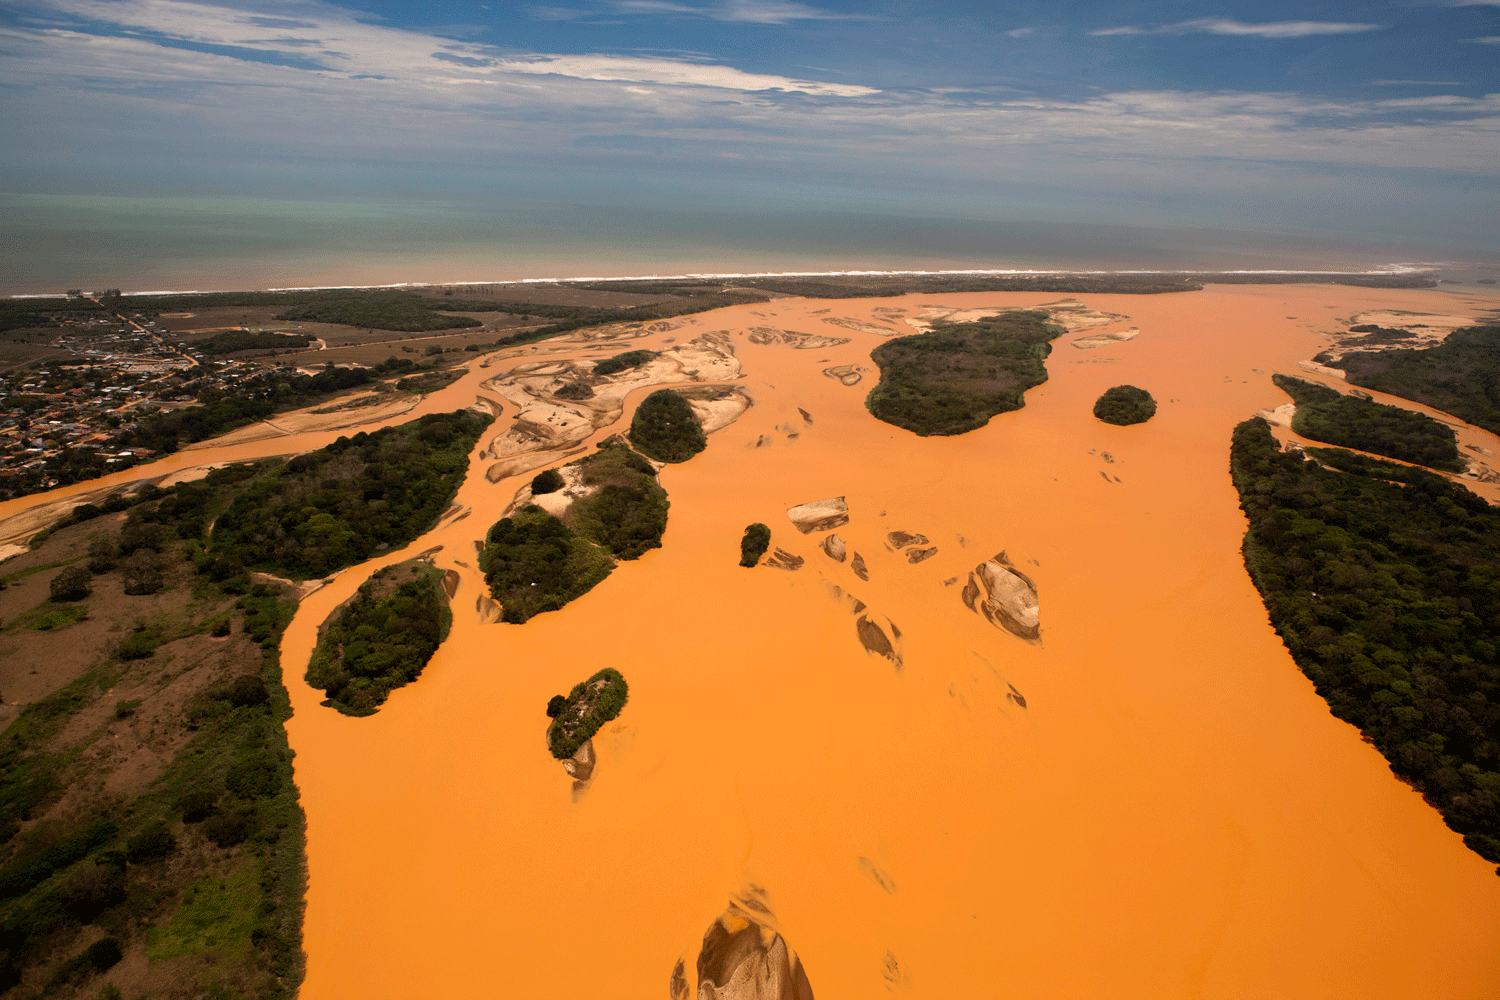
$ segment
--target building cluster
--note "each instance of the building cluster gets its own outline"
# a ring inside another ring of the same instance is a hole
[[[0,371],[0,494],[18,478],[32,479],[67,453],[93,452],[104,465],[129,464],[154,454],[150,449],[126,446],[120,439],[143,417],[160,409],[195,405],[199,393],[211,388],[223,393],[266,367],[252,361],[216,363],[162,339],[153,323],[111,319],[63,320],[48,345],[71,356],[20,370]],[[47,489],[59,483],[50,476],[35,485]]]

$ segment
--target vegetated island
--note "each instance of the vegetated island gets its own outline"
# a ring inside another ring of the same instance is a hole
[[[666,389],[653,392],[642,401],[635,412],[628,435],[631,444],[643,454],[660,462],[679,463],[686,461],[707,447],[706,436],[691,406],[680,393]]]
[[[1493,863],[1500,857],[1500,512],[1471,492],[1431,472],[1332,449],[1308,449],[1314,460],[1280,452],[1267,424],[1258,418],[1239,424],[1232,437],[1231,472],[1250,526],[1244,542],[1244,560],[1279,635],[1336,716],[1358,727],[1386,758],[1395,773],[1418,789],[1474,851]]]
[[[606,376],[613,375],[626,370],[642,366],[658,356],[659,352],[648,350],[633,350],[618,354],[595,364],[593,370],[594,376]]]
[[[1093,413],[1096,418],[1108,423],[1124,426],[1147,422],[1156,412],[1157,404],[1149,392],[1134,386],[1120,385],[1106,390],[1095,403]]]
[[[554,696],[548,704],[547,713],[552,719],[546,734],[549,749],[554,757],[560,760],[571,758],[606,723],[617,717],[628,699],[628,685],[619,671],[613,668],[605,668],[574,686],[566,697]]]
[[[325,623],[306,670],[306,682],[328,694],[323,704],[349,716],[373,715],[392,691],[415,680],[450,631],[453,617],[442,585],[443,571],[422,560],[411,560],[382,569],[361,585],[355,596],[336,610]]]
[[[594,587],[612,572],[616,560],[633,560],[661,544],[669,504],[651,463],[618,440],[604,442],[599,451],[562,468],[557,477],[576,484],[559,504],[560,518],[533,502],[497,522],[489,531],[479,562],[494,599],[502,605],[504,622],[520,625],[536,614],[559,609]],[[561,491],[561,487],[540,494],[550,498]]]
[[[768,526],[759,522],[747,525],[741,543],[741,556],[740,563],[742,567],[753,568],[769,547],[772,532]]]
[[[967,323],[937,323],[930,332],[888,340],[875,348],[871,356],[882,372],[879,383],[869,392],[865,406],[878,419],[923,436],[961,434],[985,425],[992,416],[1024,406],[1024,391],[1046,381],[1045,360],[1051,352],[1050,342],[1065,331],[1041,311],[1013,311]]]
[[[1272,382],[1293,398],[1297,406],[1291,425],[1293,431],[1309,439],[1347,448],[1352,448],[1446,471],[1463,472],[1467,466],[1460,456],[1453,430],[1427,415],[1341,393],[1323,385],[1275,373]]]
[[[1439,344],[1425,348],[1351,352],[1324,362],[1343,371],[1349,383],[1421,403],[1500,435],[1500,324],[1456,329]]]

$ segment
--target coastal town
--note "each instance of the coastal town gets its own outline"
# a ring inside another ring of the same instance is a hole
[[[277,364],[248,358],[222,361],[164,335],[155,319],[103,309],[77,316],[57,315],[47,327],[23,331],[33,358],[13,362],[0,371],[0,498],[25,495],[130,466],[157,453],[131,441],[141,420],[155,413],[197,405],[203,397],[220,398],[252,377],[277,369]]]

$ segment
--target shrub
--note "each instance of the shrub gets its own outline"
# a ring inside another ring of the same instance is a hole
[[[548,469],[535,476],[530,484],[533,495],[541,495],[556,492],[564,487],[565,481],[559,472],[554,469]]]
[[[1129,385],[1120,385],[1106,390],[1095,403],[1093,411],[1095,417],[1108,423],[1123,426],[1146,422],[1156,413],[1156,402],[1148,391]]]
[[[163,823],[159,821],[151,824],[127,841],[126,854],[129,861],[137,864],[158,861],[169,855],[177,846],[176,839]]]
[[[206,838],[222,849],[227,849],[242,843],[249,835],[256,815],[253,809],[241,808],[211,816],[202,823],[202,829]]]
[[[149,549],[137,549],[127,560],[124,566],[124,593],[133,596],[143,596],[153,594],[164,587],[163,559],[156,551]]]
[[[91,575],[88,569],[82,566],[69,566],[56,575],[50,582],[50,599],[55,602],[70,602],[84,599],[91,594]]]
[[[546,713],[549,718],[556,718],[567,704],[567,700],[565,696],[559,695],[555,695],[548,701]]]
[[[741,554],[740,565],[744,567],[754,567],[768,549],[771,536],[771,532],[768,526],[762,523],[756,522],[747,526],[741,541]]]
[[[97,539],[91,543],[88,550],[90,559],[87,564],[89,571],[95,574],[101,574],[107,572],[115,567],[118,551],[114,543],[106,539]]]
[[[186,794],[180,801],[183,822],[189,824],[200,823],[214,815],[216,811],[218,796],[213,792],[206,790],[199,790]]]
[[[647,396],[636,410],[628,436],[630,441],[642,454],[662,462],[681,463],[707,448],[706,437],[689,403],[679,394],[670,390],[659,390]]]
[[[581,400],[591,398],[595,395],[593,388],[585,382],[575,381],[561,386],[552,394],[558,398],[573,400]]]
[[[116,655],[122,660],[135,660],[149,658],[163,641],[162,637],[153,631],[138,627],[134,634],[119,646]]]
[[[247,759],[233,765],[226,771],[225,784],[228,791],[241,798],[250,799],[274,795],[280,787],[279,772],[276,761],[263,751]]]
[[[59,890],[59,901],[68,914],[79,922],[85,924],[91,923],[105,911],[123,901],[126,896],[125,873],[117,866],[109,864],[95,864],[81,869],[73,874]]]
[[[221,638],[227,636],[231,633],[231,624],[229,618],[226,616],[216,620],[210,628],[209,634],[214,637]]]
[[[235,707],[245,707],[264,704],[270,700],[270,695],[263,681],[256,675],[241,675],[231,683],[228,690],[228,699]]]

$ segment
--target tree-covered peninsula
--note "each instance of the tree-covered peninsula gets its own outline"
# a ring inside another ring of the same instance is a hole
[[[424,561],[412,560],[382,569],[360,586],[355,596],[335,611],[324,625],[306,670],[306,682],[328,694],[324,704],[350,716],[372,715],[393,691],[415,680],[450,631],[452,616],[442,584],[443,572]]]
[[[888,340],[870,354],[882,373],[879,383],[870,391],[865,404],[874,417],[923,436],[961,434],[985,425],[993,415],[1023,407],[1025,391],[1046,381],[1045,361],[1051,352],[1050,342],[1065,331],[1043,312],[1013,311],[967,323],[938,323],[930,332]]]
[[[1422,403],[1500,435],[1500,324],[1457,329],[1440,343],[1429,348],[1350,352],[1330,363],[1344,370],[1349,383]]]
[[[1341,393],[1313,382],[1278,374],[1272,380],[1297,403],[1291,429],[1306,438],[1342,447],[1351,448],[1447,471],[1461,471],[1467,466],[1460,458],[1453,429],[1423,414]]]
[[[1238,425],[1232,439],[1231,472],[1250,526],[1243,545],[1246,566],[1286,647],[1338,717],[1354,725],[1383,753],[1395,773],[1416,787],[1472,849],[1489,861],[1500,862],[1500,539],[1500,512],[1466,489],[1430,472],[1334,450],[1313,449],[1313,460],[1280,451],[1267,423],[1257,418]]]
[[[466,472],[470,453],[491,418],[467,411],[429,415],[408,423],[338,440],[324,448],[292,459],[257,479],[214,523],[211,548],[217,557],[246,568],[268,571],[297,579],[317,578],[389,549],[402,547],[430,528],[450,502]]]

